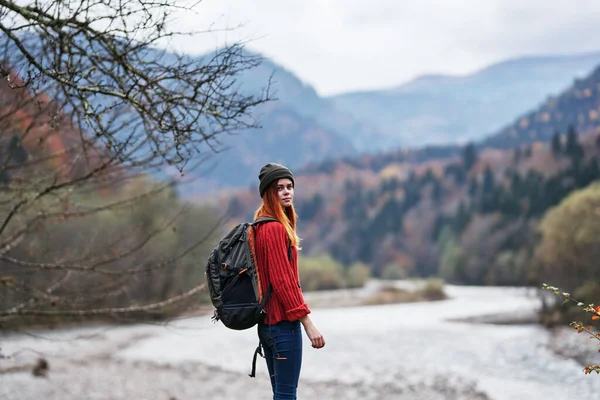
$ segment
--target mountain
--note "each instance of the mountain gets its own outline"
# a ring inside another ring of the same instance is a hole
[[[292,168],[298,168],[308,163],[359,155],[359,151],[350,139],[355,136],[364,137],[375,132],[369,129],[368,124],[355,122],[351,116],[337,111],[327,99],[319,97],[313,87],[304,83],[292,73],[266,57],[258,66],[244,71],[237,80],[241,91],[246,94],[260,94],[269,84],[270,101],[253,109],[253,117],[259,124],[259,128],[245,131],[235,135],[222,135],[218,139],[223,150],[216,154],[212,154],[206,166],[202,167],[203,173],[198,173],[193,184],[183,186],[181,192],[185,196],[205,196],[227,188],[245,187],[256,182],[258,172],[263,165],[270,161],[278,161]]]
[[[264,58],[262,63],[257,67],[246,71],[240,78],[246,91],[256,93],[262,89],[267,82],[271,80],[271,90],[276,103],[280,106],[290,108],[301,117],[313,119],[317,123],[327,129],[334,132],[341,137],[351,142],[357,151],[361,152],[368,148],[366,144],[383,135],[375,129],[374,125],[369,121],[354,118],[355,110],[341,110],[332,103],[329,99],[320,97],[313,87],[303,82],[291,72],[268,58]]]
[[[442,154],[457,155],[466,141],[478,142],[503,128],[507,122],[516,118],[526,110],[535,108],[550,96],[570,86],[575,78],[580,79],[600,63],[600,53],[566,56],[528,57],[498,63],[469,76],[426,75],[399,87],[379,92],[352,93],[328,98],[320,97],[313,87],[304,83],[294,74],[267,58],[257,67],[245,71],[239,79],[242,89],[249,93],[258,93],[271,80],[270,90],[275,100],[255,111],[262,128],[222,139],[229,149],[211,157],[211,167],[206,175],[187,188],[184,193],[204,195],[228,188],[243,187],[255,183],[257,170],[269,160],[280,160],[296,170],[327,169],[341,160],[351,163],[360,163],[360,154],[380,155],[373,163],[383,165],[387,159],[419,160],[434,159]],[[402,149],[390,153],[389,148]]]
[[[565,132],[571,127],[580,132],[588,132],[600,126],[600,65],[587,77],[579,79],[567,90],[558,95],[549,97],[540,107],[522,115],[497,133],[482,141],[481,147],[512,148],[518,145],[541,141],[549,142],[556,132]]]
[[[523,145],[539,142],[550,142],[558,131],[564,133],[571,129],[584,134],[594,130],[600,127],[600,65],[588,75],[578,79],[567,89],[557,94],[549,96],[540,106],[521,114],[515,119],[494,133],[477,141],[471,142],[479,149],[513,149]],[[382,151],[355,156],[344,157],[334,160],[328,160],[305,165],[301,171],[308,174],[320,173],[334,170],[337,165],[343,164],[359,168],[364,168],[379,171],[392,163],[402,163],[417,164],[432,160],[456,157],[461,155],[464,145],[454,144],[446,145],[431,145],[418,148],[400,148],[389,151]],[[441,80],[447,77],[437,77]]]
[[[350,113],[359,121],[365,121],[372,130],[382,132],[381,136],[370,138],[356,138],[353,143],[361,150],[378,151],[388,147],[418,147],[437,144],[460,144],[470,141],[477,141],[501,129],[506,122],[514,119],[525,110],[534,108],[550,95],[562,91],[571,85],[574,79],[585,76],[600,63],[600,53],[578,55],[526,57],[498,63],[473,74],[465,76],[430,75],[420,77],[404,85],[388,90],[342,94],[328,98],[339,111]]]
[[[181,193],[187,196],[200,196],[209,195],[219,191],[237,187],[246,187],[257,183],[258,172],[262,166],[268,162],[278,162],[293,168],[298,168],[306,163],[319,162],[329,158],[335,158],[357,153],[351,144],[344,138],[318,124],[317,120],[299,115],[294,108],[279,104],[260,107],[260,129],[246,131],[238,135],[221,137],[220,141],[225,150],[211,155],[206,166],[201,169],[208,171],[191,185],[185,185]]]
[[[394,276],[418,275],[422,276],[441,275],[452,281],[473,284],[501,284],[518,285],[530,283],[538,223],[544,214],[572,192],[600,179],[600,67],[561,93],[552,97],[535,111],[520,114],[513,122],[487,139],[467,146],[434,146],[417,149],[399,149],[314,163],[296,171],[297,189],[295,203],[299,216],[299,228],[305,255],[327,253],[347,265],[359,260],[370,265],[375,275],[386,276],[393,271]],[[215,199],[234,221],[249,220],[260,201],[253,187],[221,194]]]
[[[222,90],[236,91],[242,95],[260,95],[269,84],[271,100],[252,109],[252,118],[258,125],[259,129],[248,129],[229,134],[220,134],[199,146],[200,156],[186,167],[184,180],[192,183],[180,186],[179,193],[184,196],[205,195],[224,188],[246,186],[255,182],[259,169],[269,161],[278,161],[295,168],[307,163],[359,154],[348,138],[355,134],[364,135],[368,133],[352,122],[351,117],[337,113],[328,100],[320,98],[312,87],[303,83],[294,75],[270,60],[242,49],[234,50],[229,61],[237,68],[242,67],[241,73],[232,78],[233,82],[218,82]],[[148,60],[158,60],[165,65],[180,62],[177,54],[171,52],[148,48],[143,55]],[[155,178],[162,179],[173,176],[179,179],[181,175],[174,167],[165,165],[162,169],[148,170]],[[14,93],[5,90],[4,85],[0,89],[3,110],[7,108],[4,103],[8,103],[19,112],[33,112],[24,108],[20,110],[16,100],[11,97]],[[202,65],[214,65],[215,54],[185,55],[188,61]],[[94,100],[97,107],[112,107],[111,99],[104,96],[97,96]],[[123,128],[116,133],[121,141],[132,135],[131,129]],[[55,135],[44,145],[64,146],[59,143],[66,138]],[[243,69],[245,60],[251,60],[252,66],[257,58],[263,59],[259,66]],[[27,41],[28,46],[38,46],[35,36]],[[142,155],[152,149],[143,146],[136,151]],[[123,113],[117,123],[125,122],[129,117]],[[12,132],[7,132],[3,141],[12,140]],[[193,168],[198,159],[204,160],[198,169]],[[52,98],[56,95],[49,91],[45,96]],[[231,72],[224,70],[222,78]],[[28,152],[32,145],[25,143]],[[207,131],[210,135],[211,127],[207,124]],[[4,132],[13,128],[5,127]],[[0,39],[7,40],[1,34]]]

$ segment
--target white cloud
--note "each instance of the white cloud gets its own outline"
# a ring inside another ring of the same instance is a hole
[[[233,31],[179,40],[172,45],[189,53],[202,53],[216,46],[239,40],[249,40],[248,47],[274,59],[325,95],[355,90],[365,90],[392,87],[424,73],[464,74],[472,72],[494,62],[512,57],[533,54],[570,53],[600,50],[597,39],[600,25],[600,3],[596,0],[487,0],[483,1],[473,0],[321,0],[204,0],[197,8],[198,14],[185,13],[178,15],[178,26],[194,29],[206,29],[213,21],[218,28],[243,26]]]

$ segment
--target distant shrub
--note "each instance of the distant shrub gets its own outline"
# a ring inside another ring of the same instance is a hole
[[[438,279],[431,278],[426,281],[424,286],[419,290],[421,297],[427,300],[442,300],[448,298],[444,290],[444,284],[442,280]]]
[[[308,291],[329,290],[362,287],[371,277],[370,269],[365,265],[361,263],[356,263],[347,268],[336,261],[329,255],[321,255],[310,257],[300,257],[298,262],[299,274],[303,290]]]
[[[300,278],[303,290],[310,291],[338,289],[346,287],[342,265],[338,263],[328,255],[314,257],[303,257],[299,258],[298,265]]]
[[[417,290],[410,290],[398,287],[391,283],[382,285],[378,292],[367,298],[364,302],[365,305],[387,304],[398,303],[405,303],[421,301],[433,301],[446,299],[447,297],[445,293],[443,281],[438,279],[427,279]]]
[[[385,266],[381,274],[381,278],[385,280],[396,280],[407,279],[408,275],[407,271],[400,265],[396,263],[392,263]]]
[[[404,303],[415,302],[420,300],[420,296],[416,293],[408,290],[396,287],[392,285],[383,285],[378,292],[369,297],[364,300],[363,304],[368,305],[388,304],[399,303]]]
[[[346,288],[353,288],[362,287],[371,277],[371,271],[368,266],[362,263],[358,262],[351,265],[346,271],[345,277],[346,283]]]

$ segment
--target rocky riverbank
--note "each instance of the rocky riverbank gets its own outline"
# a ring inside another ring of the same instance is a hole
[[[434,280],[382,281],[373,279],[367,282],[363,287],[359,288],[305,292],[304,297],[310,308],[356,307],[357,306],[414,302],[440,300],[446,298],[443,282]]]
[[[271,398],[271,391],[267,377],[263,372],[253,379],[244,374],[207,366],[197,362],[182,362],[175,365],[142,361],[133,361],[120,358],[117,353],[138,341],[152,336],[146,328],[140,332],[129,335],[96,335],[86,339],[56,343],[58,348],[52,348],[51,341],[34,351],[28,347],[28,342],[14,338],[3,340],[4,354],[11,356],[0,360],[0,398],[10,400],[36,400],[40,399],[85,400],[131,400],[227,400],[243,397],[250,400]],[[431,400],[444,399],[485,400],[490,399],[470,384],[438,375],[434,377],[408,378],[398,371],[392,370],[377,383],[349,384],[339,381],[314,382],[302,378],[298,397],[334,400],[416,399]],[[47,366],[41,373],[32,373],[42,358]]]
[[[190,363],[173,367],[157,365],[145,362],[136,363],[113,360],[99,362],[90,361],[82,362],[52,362],[47,378],[34,378],[31,374],[23,372],[2,376],[0,394],[3,399],[27,400],[48,399],[75,400],[87,399],[142,400],[202,400],[228,400],[241,397],[248,399],[263,399],[272,398],[267,379],[252,379],[246,376]],[[401,376],[391,375],[390,381],[379,385],[345,384],[337,382],[300,382],[299,398],[326,399],[330,400],[355,399],[367,400],[384,399],[449,399],[481,400],[489,398],[467,385],[461,385],[440,377],[432,384],[404,382]]]
[[[24,400],[50,399],[71,400],[89,399],[190,400],[227,400],[243,396],[249,400],[271,398],[271,390],[265,368],[260,367],[254,380],[246,374],[191,361],[172,363],[147,360],[132,360],[119,356],[120,352],[141,341],[151,338],[168,327],[142,325],[134,328],[98,327],[66,329],[58,334],[54,332],[36,332],[34,336],[14,335],[2,339],[2,352],[10,358],[0,359],[0,398]],[[477,390],[473,384],[439,374],[423,376],[405,376],[406,369],[397,368],[376,381],[370,380],[360,383],[349,383],[343,379],[315,381],[300,377],[299,398],[365,400],[386,398],[435,400],[442,399],[488,400],[489,396]],[[359,306],[381,290],[381,283],[374,281],[359,289],[306,293],[307,300],[313,309],[323,308]],[[209,307],[187,317],[206,316]],[[416,287],[411,283],[405,286],[408,292]],[[302,368],[311,368],[308,363]],[[257,363],[265,363],[260,358]]]
[[[575,360],[583,366],[588,365],[600,365],[600,342],[596,339],[591,339],[589,334],[584,332],[580,333],[570,327],[565,327],[561,326],[552,329],[548,346],[552,351],[561,356]]]
[[[331,399],[472,399],[519,400],[524,396],[536,400],[558,397],[592,397],[600,388],[597,380],[583,375],[566,350],[580,351],[582,345],[591,345],[588,355],[597,354],[593,342],[567,327],[553,337],[538,324],[525,322],[538,307],[537,300],[518,288],[488,288],[445,286],[448,299],[437,302],[412,302],[361,307],[365,300],[378,292],[378,283],[372,283],[359,290],[307,293],[307,300],[314,310],[314,320],[327,337],[329,343],[323,352],[306,348],[299,392],[300,398]],[[178,321],[117,326],[94,326],[31,332],[12,335],[0,335],[0,355],[0,398],[24,400],[42,399],[149,399],[153,400],[230,399],[244,396],[248,400],[271,398],[269,382],[263,359],[259,359],[256,379],[248,378],[252,352],[256,343],[256,332],[232,332],[213,324],[208,314],[198,316],[188,315]],[[414,287],[414,282],[398,282],[408,290]]]

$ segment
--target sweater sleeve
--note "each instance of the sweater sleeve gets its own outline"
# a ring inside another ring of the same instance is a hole
[[[282,225],[277,223],[271,223],[263,226],[267,238],[266,243],[266,248],[267,272],[275,295],[284,307],[288,320],[293,321],[298,319],[311,312],[310,311],[303,297],[298,278],[297,273],[289,261],[287,251],[288,245],[286,232]]]

